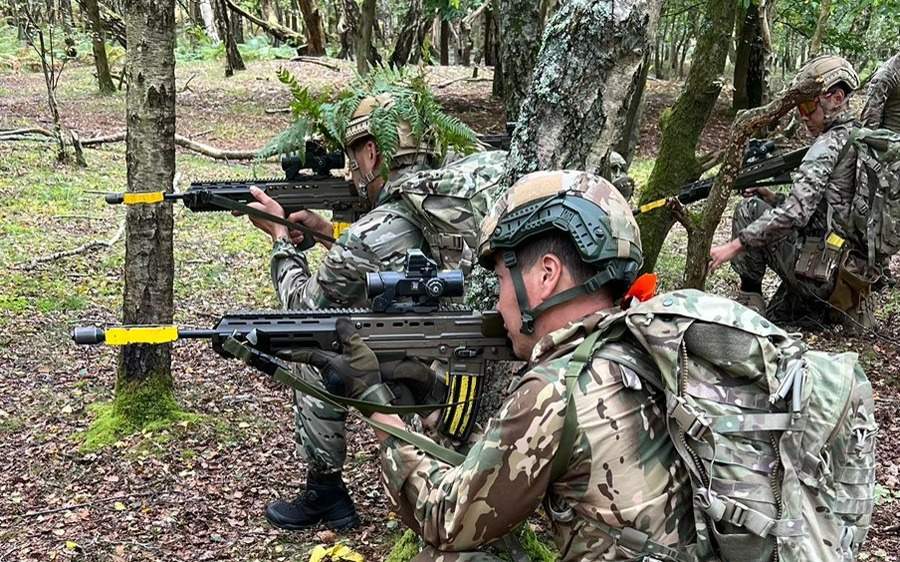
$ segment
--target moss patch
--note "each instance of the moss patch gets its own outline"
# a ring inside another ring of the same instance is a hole
[[[394,543],[392,548],[386,559],[386,562],[408,562],[420,552],[421,546],[418,536],[411,529],[407,529]]]
[[[140,432],[156,432],[179,422],[198,422],[201,416],[182,411],[175,400],[170,387],[159,377],[152,377],[139,384],[130,383],[118,386],[115,400],[92,405],[89,409],[94,413],[95,417],[87,431],[82,435],[80,450],[85,453],[95,451],[114,443],[128,435]]]

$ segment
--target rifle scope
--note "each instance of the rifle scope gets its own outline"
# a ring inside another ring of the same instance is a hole
[[[437,266],[419,250],[408,250],[404,272],[376,272],[367,274],[367,297],[374,300],[373,308],[377,310],[381,308],[389,308],[402,299],[410,299],[417,304],[430,304],[443,297],[459,297],[463,295],[464,287],[464,276],[460,270],[437,271]]]

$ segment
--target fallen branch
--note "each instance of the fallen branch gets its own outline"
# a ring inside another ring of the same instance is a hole
[[[9,520],[14,519],[36,517],[66,511],[113,501],[149,496],[155,492],[142,492],[140,493],[128,494],[111,497],[102,498],[87,502],[76,504],[72,504],[56,508],[33,512],[29,512],[21,515],[6,516],[0,519],[1,520]]]
[[[484,77],[480,78],[474,77],[469,78],[465,77],[463,78],[458,78],[436,85],[436,88],[441,89],[449,86],[455,83],[462,82],[490,82],[494,79]]]
[[[288,28],[273,22],[265,21],[251,14],[240,7],[230,0],[224,0],[228,9],[240,15],[249,21],[255,24],[274,37],[280,40],[290,44],[297,49],[299,55],[305,52],[307,47],[304,36]]]
[[[192,74],[187,80],[181,88],[177,90],[177,93],[182,93],[186,91],[191,91],[193,94],[193,90],[189,87],[190,82],[197,76],[196,74]]]
[[[339,66],[332,64],[324,62],[318,59],[313,57],[301,56],[297,56],[290,59],[293,62],[302,62],[306,63],[315,64],[325,67],[334,71],[339,72],[342,70]]]
[[[86,253],[96,249],[105,248],[109,248],[116,244],[124,235],[126,222],[123,218],[116,233],[109,239],[105,241],[92,241],[82,245],[74,249],[56,252],[47,256],[43,256],[32,259],[30,263],[20,268],[27,271],[35,269],[38,265],[55,261],[65,258]]]
[[[265,112],[267,114],[279,114],[288,113],[292,112],[290,107],[285,108],[266,109]]]

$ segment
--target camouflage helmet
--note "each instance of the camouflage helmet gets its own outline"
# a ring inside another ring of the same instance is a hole
[[[853,91],[859,88],[860,82],[858,75],[849,62],[840,56],[827,54],[818,56],[808,61],[798,72],[791,85],[796,85],[809,78],[820,78],[822,82],[822,92],[826,92],[839,83],[844,83]]]
[[[522,333],[533,333],[535,319],[547,309],[585,294],[595,292],[615,281],[627,287],[635,280],[643,262],[639,228],[625,199],[611,183],[596,175],[579,171],[533,172],[519,179],[497,203],[483,223],[478,248],[479,261],[487,269],[493,268],[495,255],[500,253],[513,278],[522,317]],[[534,308],[529,308],[515,250],[531,238],[555,231],[565,233],[572,241],[583,261],[591,266],[596,273],[582,284],[557,294]]]
[[[361,100],[349,121],[344,134],[343,146],[347,149],[358,141],[367,137],[374,136],[371,126],[372,118],[375,111],[379,109],[389,110],[395,105],[394,97],[389,93],[382,93],[375,96],[367,96]],[[396,151],[390,155],[392,159],[411,154],[436,155],[435,146],[424,138],[419,141],[415,139],[410,122],[401,119],[398,124],[398,145]]]

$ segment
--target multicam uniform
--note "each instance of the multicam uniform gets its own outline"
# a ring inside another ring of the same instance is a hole
[[[420,249],[433,258],[440,259],[428,246],[422,230],[408,218],[410,213],[403,203],[391,196],[391,184],[416,178],[414,171],[398,177],[384,187],[374,209],[344,231],[326,255],[314,274],[310,273],[307,256],[287,241],[278,241],[273,248],[271,262],[272,280],[283,306],[288,309],[367,306],[366,289],[366,273],[380,271],[402,271],[407,249]],[[308,462],[311,471],[320,474],[341,472],[345,458],[346,448],[344,429],[345,415],[328,405],[303,393],[295,392],[295,438],[299,455]],[[453,164],[456,179],[463,182],[487,176],[501,176],[505,152],[493,151],[476,154]],[[299,371],[307,381],[321,385],[321,379],[316,371],[305,365]],[[422,177],[434,176],[435,171],[427,170]]]
[[[573,393],[578,425],[574,448],[564,475],[551,483],[551,468],[563,429],[565,412],[564,374],[578,344],[611,315],[601,311],[545,336],[533,350],[532,367],[523,377],[461,465],[454,468],[428,456],[414,446],[390,437],[383,445],[383,472],[387,490],[404,522],[422,536],[430,546],[416,559],[461,560],[489,559],[483,554],[457,552],[472,550],[504,535],[527,518],[543,500],[549,514],[554,512],[552,532],[562,560],[632,560],[636,554],[616,544],[594,524],[598,521],[615,529],[633,527],[648,534],[655,541],[669,546],[693,542],[693,519],[690,509],[690,486],[666,432],[665,405],[661,396],[646,390],[629,390],[623,383],[623,370],[618,364],[596,357],[578,379]]]
[[[733,259],[732,268],[742,277],[761,282],[767,265],[782,279],[782,285],[769,307],[766,315],[775,321],[791,321],[803,316],[815,317],[827,308],[822,301],[827,302],[834,288],[834,276],[828,279],[815,279],[796,274],[796,267],[803,247],[810,249],[816,244],[823,245],[828,233],[838,230],[847,238],[841,225],[842,219],[850,216],[849,206],[855,190],[855,153],[851,147],[846,156],[838,161],[842,151],[849,140],[854,118],[848,109],[832,117],[825,130],[813,143],[793,177],[792,189],[787,195],[779,193],[775,207],[756,197],[745,200],[736,209],[732,226],[734,239],[739,237],[746,251]],[[851,238],[847,241],[864,256],[864,245]]]

